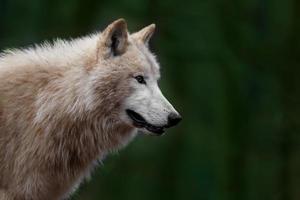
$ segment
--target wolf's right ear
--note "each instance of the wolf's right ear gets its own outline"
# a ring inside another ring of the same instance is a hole
[[[123,19],[118,19],[109,25],[101,34],[99,41],[97,45],[97,55],[99,56],[103,56],[106,58],[110,56],[117,56],[122,54],[126,51],[128,44],[128,35],[127,24],[125,20]]]

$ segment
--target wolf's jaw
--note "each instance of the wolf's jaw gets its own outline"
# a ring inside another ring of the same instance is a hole
[[[134,126],[139,129],[145,129],[151,133],[154,133],[151,135],[162,135],[165,131],[166,126],[156,126],[149,123],[139,114],[132,110],[128,109],[126,109],[126,112],[129,117],[132,121]]]

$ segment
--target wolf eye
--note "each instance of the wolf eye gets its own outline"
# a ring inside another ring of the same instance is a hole
[[[134,77],[138,82],[138,83],[142,84],[146,84],[146,82],[143,76],[139,75],[139,76]]]

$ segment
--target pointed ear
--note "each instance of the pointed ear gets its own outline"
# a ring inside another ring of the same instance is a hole
[[[156,25],[154,24],[150,24],[152,25],[147,26],[139,31],[133,34],[133,38],[134,37],[139,40],[143,42],[144,44],[148,45],[149,42],[152,36],[155,31],[155,29]]]
[[[128,44],[128,34],[127,25],[124,19],[118,19],[109,25],[101,34],[101,36],[98,45],[98,54],[102,55],[106,57],[113,55],[113,56],[117,56],[122,54],[126,51]]]

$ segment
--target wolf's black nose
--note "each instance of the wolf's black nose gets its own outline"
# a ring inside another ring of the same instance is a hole
[[[168,127],[171,127],[177,125],[182,119],[182,118],[179,114],[175,113],[171,113],[170,115],[169,113],[168,120]]]

